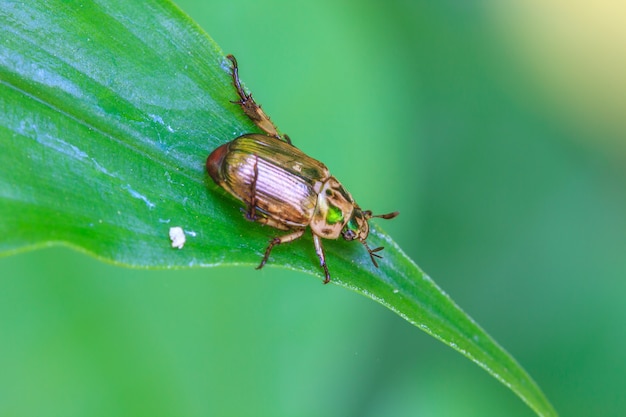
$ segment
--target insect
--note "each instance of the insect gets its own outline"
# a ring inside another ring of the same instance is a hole
[[[325,274],[324,284],[331,280],[321,239],[337,239],[341,236],[348,241],[357,240],[364,245],[374,265],[378,267],[376,258],[382,258],[378,253],[383,247],[370,249],[366,242],[369,232],[369,219],[376,217],[390,220],[400,214],[396,212],[374,216],[370,210],[361,210],[351,195],[329,171],[324,164],[306,155],[292,144],[289,136],[281,134],[262,109],[242,87],[238,73],[238,63],[234,56],[227,55],[232,64],[232,77],[239,99],[231,103],[239,105],[243,111],[265,134],[248,133],[216,148],[207,158],[206,168],[213,181],[246,205],[244,218],[291,233],[272,238],[257,269],[265,265],[273,248],[278,245],[291,242],[303,236],[307,227],[311,228],[315,250]]]

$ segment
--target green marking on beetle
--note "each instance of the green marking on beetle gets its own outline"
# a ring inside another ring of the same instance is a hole
[[[376,217],[390,219],[397,216],[398,212],[373,216],[370,210],[362,211],[347,191],[335,177],[331,176],[326,166],[297,149],[287,135],[281,134],[261,108],[242,88],[238,74],[238,64],[233,55],[227,55],[232,64],[232,79],[240,100],[232,102],[239,105],[243,112],[266,134],[246,134],[218,147],[207,157],[206,168],[215,183],[246,204],[245,218],[289,233],[271,240],[257,269],[263,268],[274,246],[294,241],[302,236],[307,227],[311,229],[316,253],[325,274],[324,283],[328,283],[330,278],[321,238],[338,239],[341,235],[346,241],[359,240],[367,250],[374,265],[378,267],[375,258],[382,258],[376,253],[384,248],[369,249],[366,241],[369,231],[369,219]],[[258,169],[258,160],[263,160],[264,170]],[[245,166],[255,167],[252,172],[240,168]]]
[[[341,222],[344,218],[342,210],[340,208],[333,205],[329,205],[329,206],[326,218],[326,222],[331,225]]]

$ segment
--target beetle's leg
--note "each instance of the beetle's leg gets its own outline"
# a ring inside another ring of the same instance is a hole
[[[301,229],[289,234],[280,237],[276,237],[272,239],[266,249],[264,257],[259,265],[256,269],[261,269],[266,263],[274,246],[284,243],[291,242],[301,237],[304,233],[305,229]]]
[[[257,222],[281,230],[290,230],[290,228],[283,223],[275,219],[261,215],[257,215],[256,185],[258,178],[258,156],[254,154],[255,160],[253,167],[253,178],[250,187],[250,201],[246,202],[246,209],[241,209],[244,213],[244,217],[248,220]]]
[[[255,221],[263,225],[267,225],[273,228],[286,231],[291,230],[289,227],[277,220],[268,217],[258,216],[257,215],[257,219]]]
[[[313,234],[313,238],[315,249],[321,265],[324,270],[325,274],[325,278],[323,282],[326,285],[330,280],[330,276],[328,268],[326,264],[325,257],[321,239],[317,234]]]
[[[382,258],[382,256],[376,253],[384,249],[384,247],[379,247],[374,249],[370,249],[365,240],[361,240],[361,243],[364,245],[370,256],[371,260],[376,268],[378,268],[379,267],[377,262],[375,258],[383,259]]]
[[[258,177],[258,156],[254,154],[255,158],[255,161],[253,166],[253,170],[254,174],[250,186],[250,200],[247,204],[247,209],[245,214],[245,218],[250,221],[257,221],[259,218],[256,213],[256,206],[257,202],[256,195],[256,185]]]
[[[251,94],[247,94],[241,85],[238,73],[238,64],[236,58],[232,55],[228,55],[227,57],[232,63],[232,75],[233,81],[240,99],[232,102],[240,105],[245,114],[261,129],[269,135],[285,141],[291,145],[291,139],[286,135],[281,135],[276,127],[261,108],[254,100]]]

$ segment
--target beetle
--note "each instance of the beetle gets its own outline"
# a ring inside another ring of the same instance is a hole
[[[392,219],[398,215],[398,211],[381,215],[373,215],[371,211],[360,209],[351,195],[329,171],[325,165],[305,154],[293,145],[288,135],[281,134],[271,120],[249,94],[244,91],[239,78],[237,61],[233,55],[227,55],[232,65],[231,74],[239,99],[231,102],[240,106],[243,111],[265,134],[248,133],[218,147],[207,157],[206,168],[213,181],[246,205],[244,218],[291,233],[272,238],[257,269],[261,269],[266,264],[273,248],[280,244],[291,242],[302,236],[308,226],[312,231],[314,247],[325,275],[324,284],[331,280],[321,239],[337,239],[341,236],[348,241],[357,240],[364,245],[374,265],[378,267],[377,258],[382,258],[378,253],[383,247],[370,249],[366,242],[369,232],[369,220],[374,217]]]

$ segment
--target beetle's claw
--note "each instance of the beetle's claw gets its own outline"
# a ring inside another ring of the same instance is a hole
[[[238,64],[236,58],[231,54],[227,55],[227,57],[231,62],[233,66],[232,69],[232,76],[234,85],[236,88],[237,92],[241,99],[240,101],[233,101],[233,103],[239,104],[243,106],[245,105],[247,101],[251,99],[251,94],[246,94],[241,85],[238,73]]]
[[[244,219],[248,221],[255,221],[255,219],[251,217],[247,209],[241,208],[240,210],[243,214]]]
[[[281,239],[277,237],[271,239],[269,244],[266,249],[264,256],[261,262],[257,268],[256,269],[258,270],[262,268],[266,263],[274,246],[279,244],[281,243]]]
[[[261,216],[257,216],[256,211],[254,208],[252,210],[245,208],[241,207],[240,210],[243,214],[243,215],[246,220],[255,222],[259,220]]]

